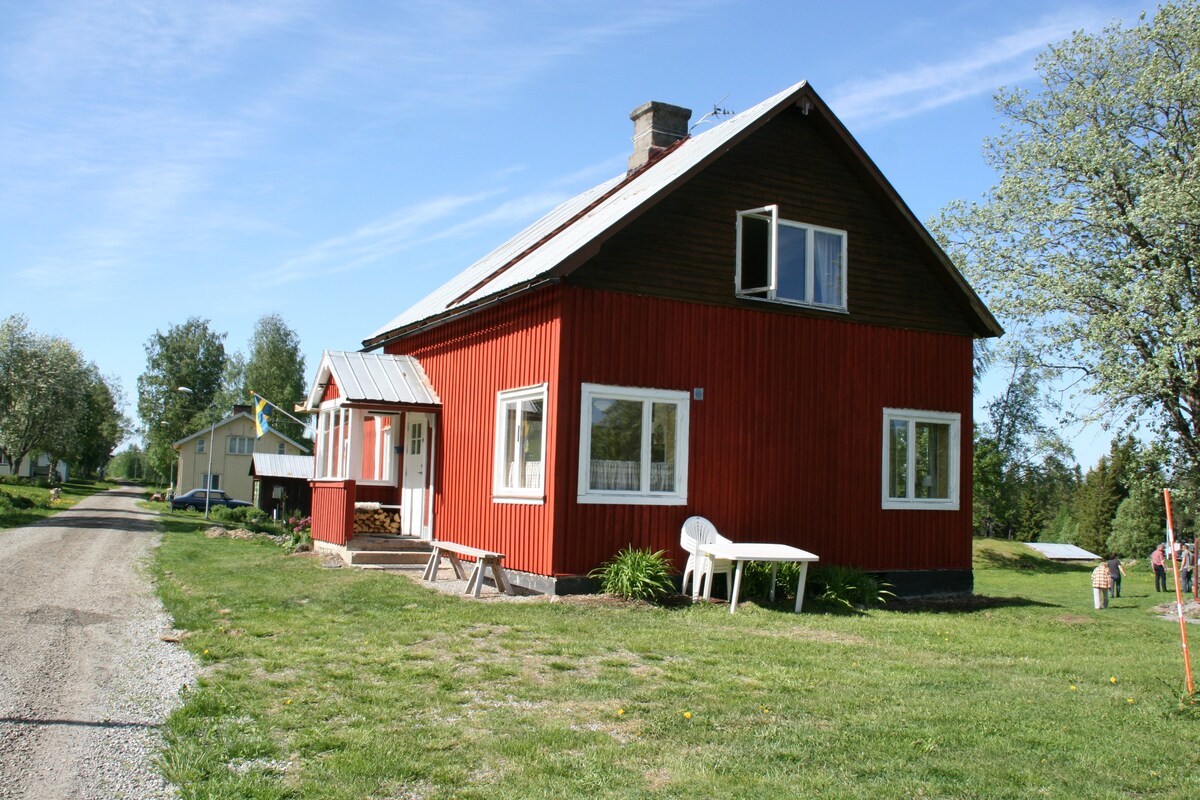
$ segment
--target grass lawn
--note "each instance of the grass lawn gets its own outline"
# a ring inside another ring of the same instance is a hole
[[[0,504],[0,529],[4,529],[22,526],[50,516],[65,508],[69,508],[83,498],[113,488],[116,484],[108,482],[86,481],[68,481],[60,485],[61,492],[60,500],[50,503],[50,488],[42,488],[32,484],[20,484],[0,483],[0,492],[14,498],[25,498],[33,503],[33,507],[21,509],[10,507],[6,504]]]
[[[160,593],[204,668],[204,678],[169,721],[163,769],[188,798],[574,798],[1185,797],[1200,791],[1196,746],[1200,715],[1178,713],[1184,682],[1178,624],[1155,619],[1149,568],[1131,568],[1123,597],[1105,612],[1091,609],[1090,568],[1052,564],[1007,543],[977,544],[976,591],[997,601],[971,609],[793,614],[747,603],[732,617],[723,604],[673,608],[594,602],[480,603],[438,594],[401,577],[347,569],[323,569],[318,558],[287,556],[271,544],[202,537],[189,522],[171,518],[156,562]]]

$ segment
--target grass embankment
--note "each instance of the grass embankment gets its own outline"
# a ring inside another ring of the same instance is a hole
[[[1176,713],[1183,681],[1177,626],[1154,618],[1149,569],[1130,570],[1123,597],[1105,612],[1092,610],[1088,567],[1055,565],[1003,542],[980,545],[975,590],[999,601],[972,608],[796,615],[747,603],[732,617],[724,605],[664,608],[590,602],[478,603],[438,594],[401,577],[349,569],[323,570],[317,558],[285,556],[273,545],[168,532],[157,558],[161,594],[206,669],[204,679],[169,722],[165,770],[188,798],[514,798],[1013,797],[1183,797],[1200,789],[1194,744],[1198,718]]]
[[[0,530],[27,525],[50,516],[73,505],[84,498],[113,488],[116,484],[102,481],[68,481],[60,485],[60,498],[52,502],[50,487],[30,482],[0,482],[0,493],[9,499],[0,498]]]

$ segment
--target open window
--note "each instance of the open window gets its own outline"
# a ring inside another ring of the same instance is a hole
[[[683,391],[663,390],[583,384],[578,502],[585,503],[682,505],[687,503],[687,453],[690,393]]]
[[[543,500],[544,494],[546,384],[531,387],[499,392],[497,396],[493,494],[495,500]]]
[[[777,205],[737,212],[737,261],[735,275],[736,292],[740,296],[845,311],[846,304],[847,235],[845,231],[780,219]]]
[[[959,485],[960,415],[955,413],[894,409],[883,409],[883,476],[882,507],[886,509],[928,509],[957,510],[959,506]]]

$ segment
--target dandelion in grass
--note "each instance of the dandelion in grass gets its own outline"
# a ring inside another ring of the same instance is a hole
[[[621,708],[618,708],[616,712],[617,717],[621,717],[625,715],[625,709]]]
[[[1135,699],[1131,697],[1126,699],[1128,704],[1133,704],[1135,703]]]
[[[1114,676],[1109,679],[1110,684],[1117,684],[1118,682],[1118,678]]]
[[[1073,684],[1071,685],[1070,686],[1070,691],[1074,692],[1077,691],[1077,686]]]
[[[771,712],[770,708],[764,705],[763,706],[759,706],[759,709],[761,713],[766,714],[770,714]]]
[[[292,698],[285,698],[283,702],[284,705],[290,705],[294,702]]]
[[[683,718],[689,720],[693,718],[693,713],[689,710],[683,710],[682,713]]]

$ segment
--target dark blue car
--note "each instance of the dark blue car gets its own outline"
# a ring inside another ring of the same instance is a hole
[[[201,511],[205,510],[206,498],[206,490],[197,488],[175,497],[171,500],[171,509],[176,510],[191,509]],[[251,506],[250,502],[229,498],[223,490],[209,490],[207,501],[210,509],[215,507],[222,506],[233,508]]]

